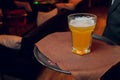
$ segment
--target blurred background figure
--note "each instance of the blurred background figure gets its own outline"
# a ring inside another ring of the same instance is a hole
[[[45,22],[53,17],[63,15],[60,17],[62,17],[66,18],[67,16],[68,15],[73,13],[84,12],[89,12],[89,9],[88,2],[89,4],[88,0],[57,0],[54,4],[50,4],[54,6],[54,8],[51,8],[53,9],[47,12],[41,11],[38,12],[37,19],[37,26],[39,26]]]
[[[120,18],[119,20],[120,14],[120,0],[114,0],[114,3],[113,0],[110,0],[110,4],[111,2],[110,7],[108,13],[107,21],[104,33],[103,32],[103,36],[104,36],[112,40],[118,44],[119,46],[120,44]]]
[[[115,42],[119,45],[120,45],[120,18],[119,20],[120,14],[120,0],[110,0],[110,8],[109,9],[107,18],[107,22],[104,33],[103,32],[103,36],[104,36],[110,39]],[[118,62],[118,63],[109,69],[101,78],[101,80],[120,80],[120,62]]]

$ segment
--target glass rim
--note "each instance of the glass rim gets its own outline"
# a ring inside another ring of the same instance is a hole
[[[96,19],[97,17],[98,16],[92,13],[71,13],[73,14],[69,14],[68,17],[69,19],[69,17],[75,15],[82,14],[85,15],[83,14],[94,16]]]

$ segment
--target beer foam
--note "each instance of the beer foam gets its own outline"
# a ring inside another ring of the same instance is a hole
[[[78,17],[74,19],[69,22],[69,26],[70,25],[77,27],[86,27],[95,25],[95,22],[92,17]]]

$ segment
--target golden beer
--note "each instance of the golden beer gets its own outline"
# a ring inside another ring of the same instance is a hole
[[[80,18],[84,18],[82,19],[78,20],[80,19],[75,20],[75,18],[73,18],[70,20],[69,15],[68,19],[69,17],[69,27],[72,34],[72,39],[73,47],[72,52],[77,54],[82,55],[90,53],[90,50],[92,38],[92,33],[95,27],[96,22],[92,19],[94,18],[87,18],[89,19],[85,18],[84,20],[85,15],[84,17],[78,17]],[[88,17],[88,14],[87,15]],[[74,21],[71,21],[72,20]]]

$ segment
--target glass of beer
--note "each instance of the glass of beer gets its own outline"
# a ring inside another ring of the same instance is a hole
[[[69,28],[71,32],[72,38],[72,52],[76,54],[82,55],[90,53],[90,49],[92,40],[92,33],[94,30],[96,24],[97,16],[93,14],[87,13],[76,13],[68,15],[68,22]]]

